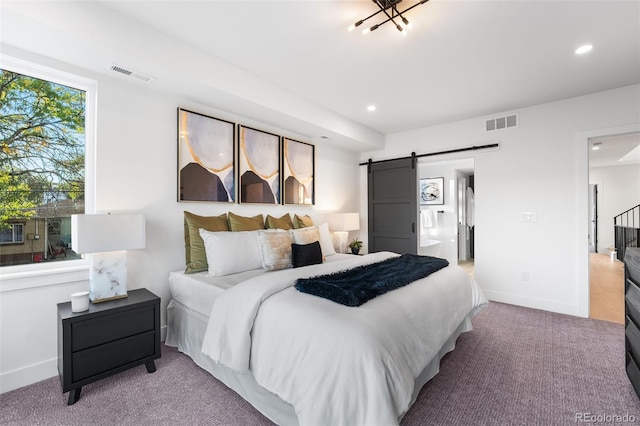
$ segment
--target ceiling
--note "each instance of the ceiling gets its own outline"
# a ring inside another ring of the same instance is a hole
[[[589,167],[595,167],[621,166],[623,165],[640,164],[640,133],[629,134],[594,138],[589,140]],[[597,150],[592,149],[595,144],[599,144]]]
[[[347,26],[377,11],[372,1],[242,1],[149,2],[143,1],[109,2],[110,6],[205,52],[261,77],[287,90],[385,134],[468,118],[489,115],[523,107],[633,84],[640,82],[640,3],[635,1],[430,1],[406,13],[414,28],[404,37],[389,22],[364,37],[358,30],[348,33]],[[581,58],[573,50],[585,43],[594,44],[593,52]],[[371,103],[378,109],[372,114],[365,109]],[[414,4],[417,0],[402,0],[401,6]]]
[[[485,117],[533,105],[640,83],[640,1],[534,1],[432,0],[406,13],[414,28],[404,37],[389,23],[363,37],[358,30],[349,33],[346,27],[376,11],[376,5],[370,0],[139,1],[43,2],[2,0],[2,36],[6,43],[106,74],[112,62],[157,77],[153,84],[159,87],[173,79],[172,88],[201,103],[293,130],[313,140],[348,141],[351,149],[364,151],[384,148],[384,135],[475,117]],[[576,48],[587,42],[594,45],[593,51],[581,57],[573,53]],[[24,15],[38,23],[25,31]],[[402,0],[401,10],[417,0]],[[373,113],[365,109],[370,103],[378,107]],[[64,45],[54,42],[54,30]]]

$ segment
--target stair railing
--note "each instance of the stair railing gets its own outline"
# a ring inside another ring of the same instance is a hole
[[[640,204],[614,217],[614,229],[615,247],[618,260],[623,261],[626,248],[629,247],[639,247],[640,237]]]

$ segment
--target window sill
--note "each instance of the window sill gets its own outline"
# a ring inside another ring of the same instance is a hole
[[[79,260],[71,260],[53,264],[35,264],[11,266],[7,266],[0,268],[0,293],[54,285],[65,284],[81,281],[88,281],[89,277],[89,262],[84,259]]]

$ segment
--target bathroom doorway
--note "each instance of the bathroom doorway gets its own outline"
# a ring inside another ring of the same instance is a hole
[[[474,211],[475,202],[474,161],[473,157],[464,159],[430,160],[423,160],[419,162],[418,178],[422,186],[426,183],[442,181],[442,198],[430,201],[420,198],[419,217],[418,253],[447,259],[451,264],[458,264],[472,273],[474,264],[473,260],[475,228]]]

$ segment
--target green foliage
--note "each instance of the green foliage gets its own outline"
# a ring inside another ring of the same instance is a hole
[[[0,213],[0,226],[6,223],[7,218],[18,217],[26,217],[19,210],[29,211],[43,202],[45,194],[52,194],[67,190],[71,198],[81,198],[84,191],[84,136],[85,92],[43,80],[0,69],[0,199],[3,207]]]
[[[0,171],[0,205],[3,207],[0,210],[0,229],[6,228],[10,219],[24,219],[32,217],[35,213],[36,204],[29,199],[30,191],[29,186],[24,183],[12,183],[12,178],[6,173]]]
[[[355,248],[359,250],[362,248],[363,244],[364,243],[356,238],[356,239],[349,243],[348,247],[351,248]]]

